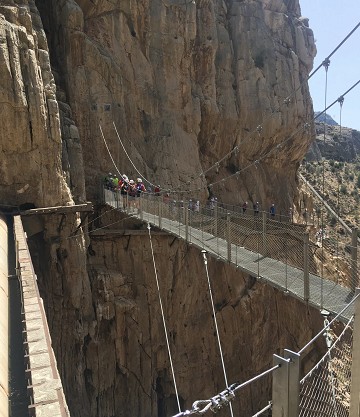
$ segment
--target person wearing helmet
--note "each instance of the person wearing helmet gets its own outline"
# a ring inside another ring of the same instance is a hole
[[[146,190],[146,189],[143,183],[141,178],[137,178],[137,182],[136,186],[137,192],[137,197],[140,197],[141,192],[147,191]]]

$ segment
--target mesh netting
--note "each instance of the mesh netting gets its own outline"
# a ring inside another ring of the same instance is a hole
[[[349,417],[351,373],[352,353],[352,336],[351,319],[338,338],[332,333],[328,334],[327,337],[334,340],[332,346],[323,357],[300,382],[300,417],[311,417],[315,416],[324,417]]]

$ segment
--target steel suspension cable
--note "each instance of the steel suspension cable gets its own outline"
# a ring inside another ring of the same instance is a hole
[[[325,64],[323,63],[326,63],[331,60],[330,59],[336,52],[351,36],[359,27],[360,25],[360,21],[349,33],[335,48],[325,59],[314,71],[309,75],[308,80]]]
[[[340,140],[340,144],[342,141],[342,110],[344,101],[344,97],[343,96],[339,98],[340,110],[339,118],[340,126],[339,130]],[[340,182],[338,178],[338,183],[337,210],[337,215],[338,213],[337,220],[337,224],[339,227],[340,221]],[[337,271],[339,271],[339,233],[336,233],[337,237],[336,242],[336,251],[337,267]]]
[[[155,185],[146,178],[137,168],[130,157],[125,148],[119,134],[115,124],[115,122],[113,122],[113,125],[115,129],[118,139],[125,153],[131,164],[135,170],[137,174],[138,174],[148,183],[152,186],[155,187]]]
[[[172,375],[176,396],[179,413],[181,413],[181,409],[178,391],[176,381],[174,369],[169,342],[168,335],[164,312],[160,290],[159,281],[156,266],[153,247],[151,233],[151,228],[150,223],[147,224],[148,231],[152,257],[153,264],[156,282],[161,313],[163,324],[168,352]]]
[[[334,323],[349,307],[351,305],[355,302],[360,295],[359,291],[354,297],[335,317],[330,321],[328,325],[321,329],[305,346],[298,351],[299,355],[303,353],[319,336],[323,335],[324,331]]]
[[[223,371],[225,383],[226,387],[228,387],[228,382],[226,370],[224,362],[223,354],[222,349],[220,337],[218,327],[214,303],[211,286],[208,269],[208,264],[205,250],[202,250],[204,264],[205,266],[206,273],[208,285],[210,298],[212,307],[214,322],[219,349]],[[233,412],[231,403],[229,402],[230,413],[232,417],[233,417]]]
[[[120,176],[122,179],[123,177],[118,168],[113,158],[108,146],[104,135],[100,123],[99,125],[100,131],[105,145],[112,162],[116,170]]]
[[[360,21],[349,33],[335,48],[323,61],[308,77],[304,79],[296,89],[292,91],[292,93],[284,100],[283,104],[289,104],[290,100],[303,86],[321,67],[330,64],[330,59],[338,50],[352,35],[360,26]],[[198,176],[204,175],[213,169],[217,168],[221,162],[222,162],[234,153],[238,151],[239,145],[237,145],[217,162],[201,173]],[[276,113],[276,110],[273,110],[270,115],[266,116],[259,125],[250,132],[247,139],[251,139],[252,135],[257,131],[262,131],[262,126],[272,115]]]
[[[321,255],[322,259],[321,264],[321,293],[320,298],[321,296],[320,306],[322,309],[323,303],[323,286],[324,264],[324,239],[325,231],[324,214],[325,212],[324,199],[321,212]],[[328,62],[324,63],[325,71],[325,81],[324,102],[324,106],[326,110],[327,104],[327,97],[328,75],[328,69],[330,64],[330,60],[326,60]],[[323,197],[325,197],[325,158],[326,157],[322,156],[322,187]],[[326,136],[327,114],[325,110],[324,124],[323,143],[323,148],[325,152]]]
[[[305,126],[301,126],[282,142],[276,145],[258,159],[251,163],[235,173],[221,179],[210,184],[209,183],[209,187],[213,187],[215,185],[222,183],[230,178],[240,175],[241,173],[255,165],[269,156],[275,151],[288,142],[298,133],[306,127],[306,123]],[[351,86],[348,90],[337,99],[335,100],[329,105],[323,111],[313,118],[313,121],[317,119],[333,106],[343,97],[356,87],[360,82],[360,78],[356,83]]]
[[[328,355],[329,352],[331,352],[342,338],[346,331],[350,326],[354,318],[354,314],[348,320],[346,324],[339,335],[336,339],[334,343],[330,346],[326,352],[322,357],[307,373],[300,381],[301,385],[314,371],[319,365],[319,364],[325,360]],[[324,335],[324,331],[325,332],[329,329],[331,325],[335,320],[334,319],[330,322],[327,322],[322,330],[321,334],[319,335]],[[305,348],[305,346],[300,352],[299,350],[299,354],[303,352]],[[306,346],[306,347],[309,346],[309,342]]]

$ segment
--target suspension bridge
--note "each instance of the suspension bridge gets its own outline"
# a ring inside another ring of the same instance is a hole
[[[151,224],[203,250],[207,251],[210,255],[229,263],[243,272],[261,280],[319,309],[325,309],[336,315],[348,304],[358,284],[357,251],[357,231],[352,232],[352,239],[348,242],[352,249],[351,254],[343,259],[341,265],[347,265],[348,275],[344,276],[341,281],[332,277],[332,271],[324,271],[321,264],[317,265],[314,259],[315,252],[324,250],[310,241],[308,226],[274,220],[265,212],[261,212],[257,215],[230,211],[218,206],[200,208],[196,211],[189,209],[189,201],[176,204],[172,201],[164,201],[162,196],[144,195],[138,199],[130,201],[119,193],[104,189],[104,202],[112,208],[122,210],[143,221]],[[354,313],[350,307],[340,318],[347,320]]]
[[[104,201],[109,208],[121,211],[197,247],[202,251],[205,265],[207,265],[207,254],[232,265],[243,273],[250,275],[324,312],[324,326],[313,339],[296,353],[286,349],[282,356],[274,354],[272,367],[246,381],[228,384],[223,363],[226,389],[208,399],[195,401],[191,408],[181,412],[178,398],[179,413],[175,417],[215,412],[228,405],[232,416],[231,402],[242,389],[254,382],[270,376],[272,380],[272,397],[267,405],[255,413],[252,417],[271,415],[275,417],[349,416],[359,417],[360,369],[360,324],[358,319],[360,312],[359,280],[357,263],[358,253],[357,229],[349,231],[345,245],[349,250],[336,255],[335,269],[327,262],[324,237],[316,245],[311,224],[296,224],[287,220],[269,217],[268,213],[240,213],[218,204],[192,209],[188,201],[175,203],[160,196],[142,194],[141,198],[131,201],[115,192],[104,190]],[[20,218],[15,218],[16,276],[20,279],[26,340],[27,370],[33,414],[38,410],[39,415],[69,415],[56,365],[45,315]],[[300,372],[302,357],[317,339],[325,337],[327,348],[325,355],[301,378]],[[210,185],[215,186],[234,176],[239,176],[243,171],[255,166],[289,141],[303,129],[309,129],[309,124],[305,123],[290,136],[244,168]],[[323,65],[328,70],[330,58],[358,27],[360,22],[342,42],[306,80],[284,100],[284,107],[288,106],[292,98]],[[219,161],[198,175],[198,180],[203,180],[206,173],[240,151],[238,144]],[[318,117],[329,109],[337,101],[342,105],[344,96],[359,84],[360,80],[338,99],[324,110]],[[332,324],[336,321],[342,321],[343,328],[339,335],[332,331]],[[246,139],[251,141],[253,133],[260,135],[263,129],[264,119]],[[215,310],[213,314],[221,356],[221,342],[218,333]],[[107,150],[117,170],[115,162],[103,136]],[[45,212],[52,212],[59,208],[44,208]],[[269,118],[282,109],[274,109]],[[172,363],[169,345],[167,339],[171,368]],[[167,333],[166,324],[162,313],[166,337]],[[126,152],[114,124],[120,143]],[[175,374],[172,368],[176,394]],[[143,177],[132,162],[136,172]],[[4,237],[1,248],[6,246]],[[328,315],[333,316],[331,322]],[[8,396],[5,392],[5,402]]]
[[[273,385],[272,401],[254,416],[266,415],[271,410],[273,416],[313,416],[314,410],[320,409],[317,415],[324,416],[349,416],[351,364],[355,363],[352,358],[352,328],[356,302],[359,297],[355,290],[358,285],[357,254],[357,229],[353,230],[350,243],[352,249],[351,254],[342,263],[348,265],[348,275],[344,277],[342,282],[323,275],[323,271],[315,273],[319,267],[313,260],[316,250],[324,250],[310,241],[308,225],[295,224],[286,219],[282,221],[269,218],[268,213],[263,212],[247,214],[228,210],[215,204],[211,207],[198,207],[195,211],[187,201],[175,202],[161,196],[144,194],[139,198],[130,199],[118,193],[104,188],[104,202],[110,210],[118,210],[130,216],[177,237],[202,250],[205,258],[207,254],[232,265],[241,271],[265,282],[288,294],[321,310],[335,318],[330,322],[325,318],[325,326],[313,340],[297,353],[286,349],[283,357],[274,354],[274,364],[270,369],[244,383],[227,384],[227,388],[222,392],[209,399],[194,402],[192,409],[178,413],[177,417],[195,414],[204,414],[210,410],[215,412],[225,406],[229,406],[237,391],[251,383],[272,373]],[[326,334],[328,345],[328,352],[306,376],[300,380],[300,370],[301,356],[316,339]],[[330,326],[335,320],[344,322],[345,328],[337,338],[330,330]]]

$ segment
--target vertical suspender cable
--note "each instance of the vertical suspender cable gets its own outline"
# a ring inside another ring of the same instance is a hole
[[[213,315],[217,338],[220,354],[222,365],[226,387],[228,387],[228,381],[225,367],[222,349],[221,344],[218,327],[217,322],[216,315],[213,298],[212,293],[210,280],[209,275],[207,262],[206,251],[202,249],[203,258],[206,271],[208,285],[209,291],[212,307]],[[230,412],[232,417],[233,417],[233,412],[231,403],[229,403]]]
[[[322,191],[323,193],[321,217],[321,230],[322,228],[321,234],[322,238],[321,243],[322,241],[321,254],[322,259],[321,266],[321,297],[320,306],[322,309],[323,303],[323,283],[324,275],[323,277],[324,269],[324,244],[325,230],[324,232],[325,226],[324,216],[325,208],[324,202],[325,194],[325,158],[322,154]],[[330,60],[328,58],[324,60],[323,64],[325,68],[325,83],[324,104],[324,108],[327,109],[327,93],[328,73],[328,69],[330,64]],[[326,137],[327,114],[325,110],[324,121],[323,148],[325,151]]]
[[[338,99],[340,106],[340,112],[339,117],[340,127],[339,131],[340,139],[340,144],[342,140],[342,109],[344,101],[344,97],[342,96]],[[340,222],[340,190],[341,192],[340,185],[340,177],[338,180],[338,188],[337,215],[337,225],[339,228]],[[339,273],[339,233],[336,233],[337,237],[336,242],[336,250],[337,270],[338,275]]]
[[[164,314],[163,306],[161,297],[158,277],[156,267],[153,248],[151,234],[151,227],[149,223],[147,227],[149,232],[149,237],[151,249],[153,265],[154,269],[157,288],[162,318],[165,335],[168,352],[169,358],[172,374],[174,385],[179,413],[181,413],[181,410],[179,398],[177,387],[174,370],[172,359],[169,342],[167,329]]]
[[[118,168],[112,156],[108,146],[105,138],[100,124],[99,125],[100,131],[105,145],[112,162],[116,170],[120,176],[122,179],[123,177]]]
[[[138,174],[148,183],[152,186],[155,187],[155,185],[146,178],[137,168],[134,163],[131,159],[127,151],[126,150],[124,145],[121,139],[115,124],[115,122],[113,122],[113,124],[116,134],[121,145],[129,161],[133,167],[137,174]]]

